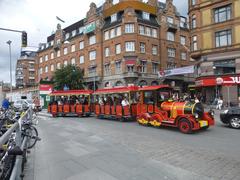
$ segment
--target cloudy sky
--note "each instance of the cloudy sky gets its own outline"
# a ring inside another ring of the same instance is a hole
[[[75,22],[76,22],[85,17],[87,11],[91,2],[95,2],[98,6],[102,4],[105,0],[70,0],[66,1],[52,0],[0,0],[0,28],[6,28],[20,30],[20,31],[25,30],[28,34],[28,46],[37,46],[41,42],[46,42],[46,38],[56,29],[57,22],[56,17],[57,16],[61,17],[66,23],[62,25],[63,28],[70,25]],[[15,72],[16,62],[20,55],[21,43],[21,33],[8,32],[0,30],[0,81],[10,82],[9,61],[9,46],[5,43],[9,40],[13,41],[12,42],[12,64],[13,84],[15,84]],[[174,4],[177,6],[178,10],[181,14],[186,16],[187,12],[187,0],[174,0]],[[161,0],[159,1],[165,2],[165,0]]]

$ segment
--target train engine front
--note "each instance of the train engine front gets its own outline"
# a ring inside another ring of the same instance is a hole
[[[201,103],[189,102],[175,102],[166,101],[162,103],[161,104],[161,109],[164,111],[168,112],[168,116],[170,121],[174,122],[175,125],[179,127],[180,131],[184,133],[190,133],[193,131],[201,129],[206,129],[210,126],[214,125],[214,117],[213,112],[204,112],[204,108],[202,104]]]

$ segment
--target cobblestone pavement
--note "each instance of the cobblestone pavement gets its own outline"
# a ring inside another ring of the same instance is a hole
[[[139,126],[136,122],[127,123],[89,118],[50,118],[45,115],[39,117],[39,132],[42,138],[32,153],[27,169],[26,179],[85,179],[120,179],[126,180],[139,179],[147,180],[168,179],[227,179],[239,179],[240,171],[240,150],[239,131],[226,127],[220,123],[218,118],[216,118],[216,126],[207,130],[188,135],[182,134],[178,130],[170,128],[156,128]],[[217,112],[215,117],[219,117],[219,112]]]

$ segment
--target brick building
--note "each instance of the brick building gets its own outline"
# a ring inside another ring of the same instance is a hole
[[[191,43],[191,57],[198,61],[198,69],[196,85],[205,98],[206,102],[211,102],[216,97],[222,96],[225,104],[230,104],[231,101],[234,105],[239,102],[240,92],[239,84],[240,72],[240,13],[240,0],[220,0],[216,1],[204,0],[189,0],[189,13],[191,32],[190,31]]]
[[[20,88],[34,86],[35,84],[35,69],[36,53],[38,49],[39,48],[26,47],[24,48],[22,48],[20,57],[17,61],[16,68],[16,76],[15,74],[16,80],[16,88]]]
[[[41,45],[38,54],[37,69],[36,78],[38,82],[41,79],[51,79],[56,68],[69,64],[74,64],[84,69],[84,77],[89,87],[93,89],[94,83],[97,87],[118,86],[131,84],[142,85],[152,85],[161,83],[158,77],[159,70],[169,69],[188,65],[192,63],[189,56],[189,49],[190,45],[189,38],[189,31],[186,18],[180,15],[171,0],[167,0],[166,4],[153,0],[148,0],[147,4],[139,0],[122,0],[116,1],[106,0],[102,6],[98,7],[93,3],[90,4],[90,8],[85,18],[63,29],[58,25],[56,32],[47,38],[47,43]],[[180,76],[180,82],[185,80]],[[167,78],[166,83],[171,82]]]

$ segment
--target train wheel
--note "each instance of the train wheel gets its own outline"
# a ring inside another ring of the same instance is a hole
[[[190,122],[186,119],[181,119],[179,122],[179,128],[182,133],[188,134],[192,132],[192,128]]]

